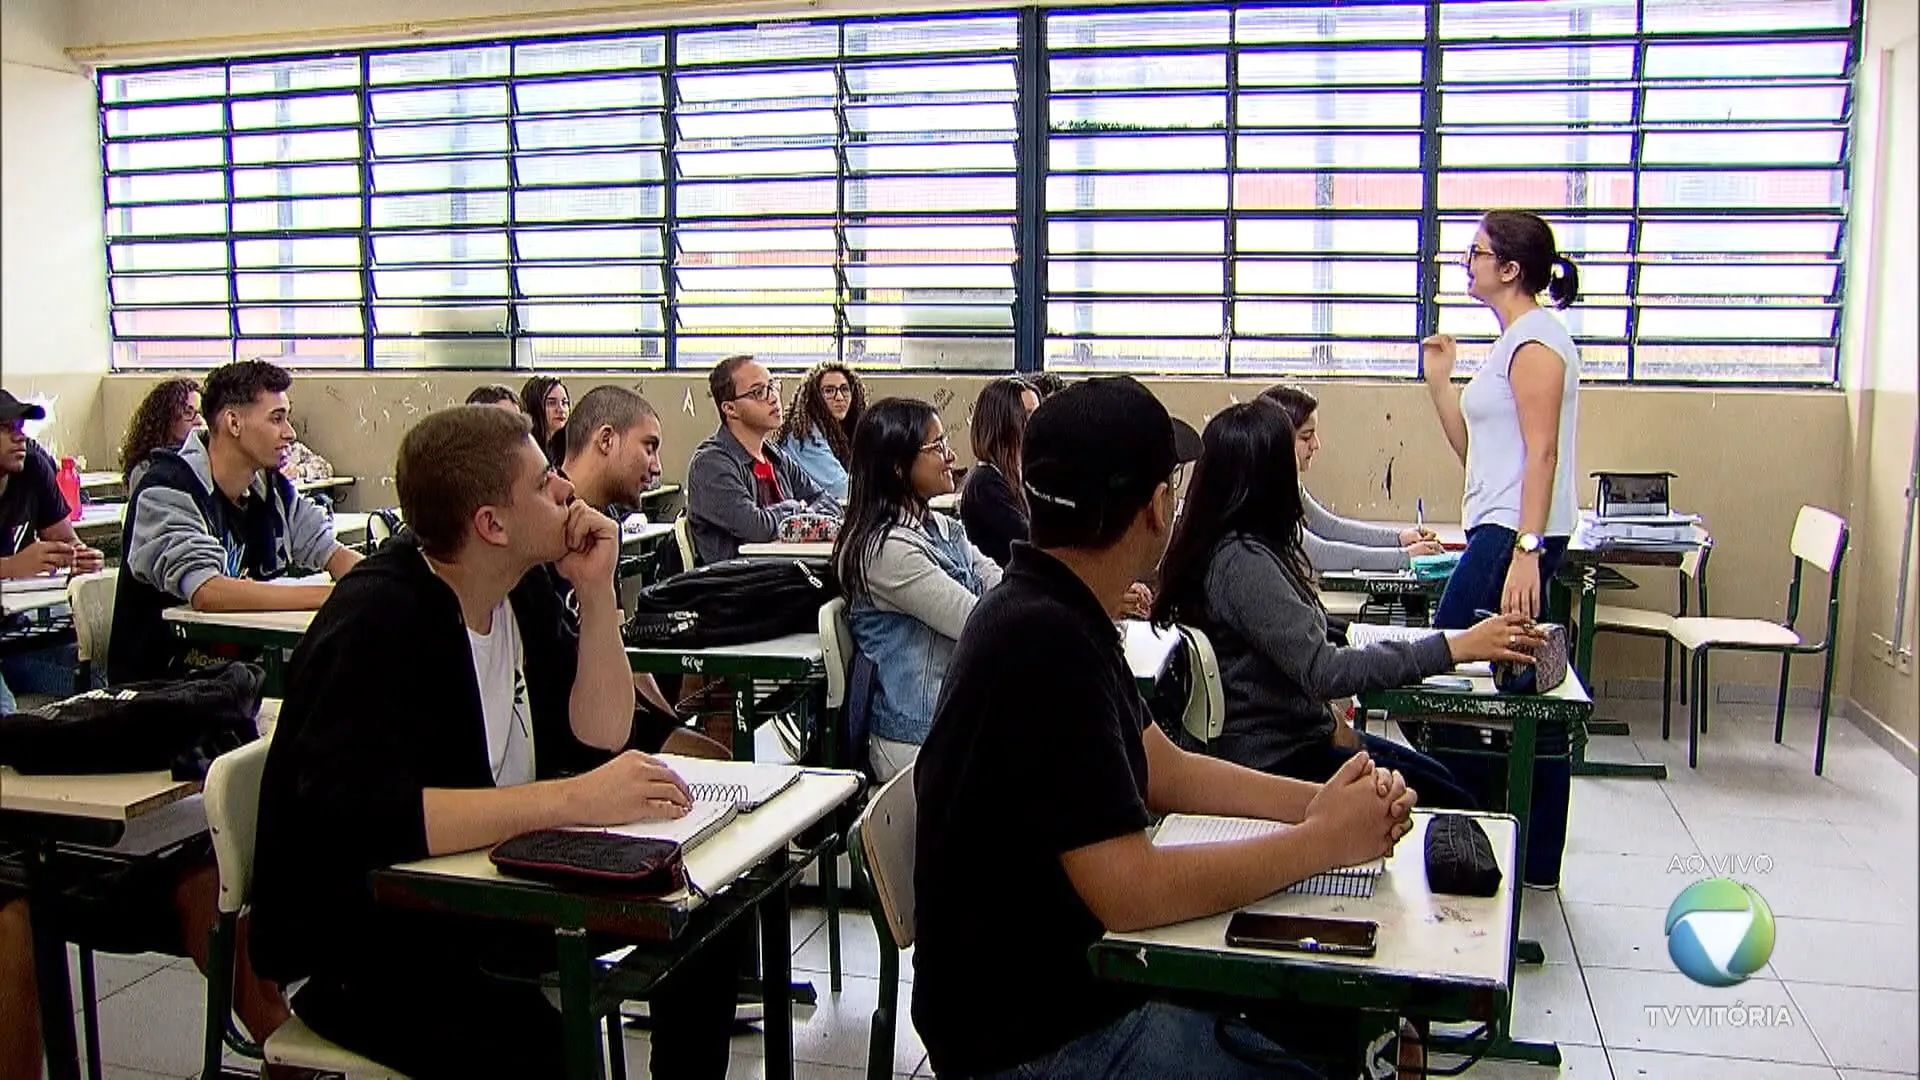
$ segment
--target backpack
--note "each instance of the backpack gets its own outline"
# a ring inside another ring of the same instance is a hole
[[[629,646],[644,648],[699,648],[743,644],[817,629],[819,608],[841,594],[828,559],[745,558],[701,566],[642,589],[633,615],[622,634]]]
[[[168,770],[177,781],[202,781],[212,758],[257,738],[256,720],[264,686],[263,670],[250,664],[232,662],[194,672],[184,678],[132,683],[89,692],[35,709],[0,717],[0,762],[24,774],[100,774]]]

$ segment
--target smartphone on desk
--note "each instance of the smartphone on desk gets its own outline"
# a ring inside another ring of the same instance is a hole
[[[1273,914],[1261,914],[1242,911],[1231,917],[1227,930],[1226,942],[1230,947],[1362,957],[1371,957],[1376,953],[1377,923],[1370,921]]]

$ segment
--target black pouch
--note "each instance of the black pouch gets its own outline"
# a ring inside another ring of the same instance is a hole
[[[544,829],[526,833],[496,845],[489,854],[490,861],[505,875],[535,880],[564,888],[646,898],[665,896],[687,886],[681,845],[670,841],[590,831]]]
[[[1428,823],[1425,838],[1425,862],[1429,887],[1434,893],[1487,897],[1495,895],[1502,879],[1489,839],[1479,823],[1473,817],[1457,814],[1439,814]]]

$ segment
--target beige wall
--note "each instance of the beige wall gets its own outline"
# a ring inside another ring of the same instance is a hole
[[[82,453],[102,439],[98,406],[101,376],[109,367],[98,112],[93,81],[62,55],[60,45],[69,39],[69,6],[60,0],[5,0],[0,5],[0,381],[17,396],[46,399],[52,413],[39,437],[57,450]]]
[[[1785,548],[1795,509],[1804,502],[1837,508],[1843,499],[1847,430],[1845,401],[1839,393],[1672,390],[1593,387],[1583,390],[1579,436],[1579,475],[1595,469],[1669,469],[1678,473],[1676,500],[1705,515],[1719,539],[1710,574],[1716,612],[1780,618],[1789,566]],[[1423,389],[1413,384],[1337,383],[1314,386],[1322,401],[1323,451],[1308,479],[1316,495],[1345,514],[1372,518],[1412,520],[1416,499],[1424,499],[1431,520],[1458,520],[1463,473],[1439,434]],[[330,375],[317,373],[297,379],[292,395],[302,437],[341,471],[361,478],[353,503],[362,509],[393,503],[390,475],[397,441],[414,416],[461,401],[470,389],[500,374]],[[665,431],[664,470],[669,479],[681,477],[693,446],[713,429],[714,420],[703,377],[674,374],[616,376],[582,374],[567,378],[574,396],[605,381],[632,386],[661,409]],[[964,460],[969,411],[982,377],[876,376],[870,381],[869,396],[908,395],[935,402]],[[1249,400],[1266,384],[1252,381],[1154,380],[1149,383],[1171,410],[1198,425],[1233,400]],[[1623,639],[1608,639],[1598,654],[1597,673],[1603,678],[1658,676],[1658,650]],[[111,417],[126,417],[155,378],[114,375],[106,380],[103,411]],[[1671,572],[1651,572],[1632,602],[1671,608],[1676,586]],[[1729,660],[1717,668],[1724,680],[1767,684],[1768,667]],[[1811,665],[1803,665],[1801,685],[1818,685]]]
[[[1842,373],[1848,399],[1848,516],[1853,529],[1846,608],[1849,614],[1841,686],[1854,702],[1912,743],[1920,738],[1920,702],[1913,675],[1885,662],[1896,619],[1904,623],[1906,649],[1915,646],[1915,601],[1920,575],[1910,552],[1905,569],[1912,580],[1905,610],[1895,612],[1894,599],[1902,569],[1901,548],[1910,519],[1904,492],[1911,481],[1916,419],[1916,367],[1920,360],[1920,289],[1914,269],[1920,256],[1920,218],[1915,217],[1920,185],[1920,7],[1883,1],[1869,6],[1855,118],[1854,239],[1847,269],[1850,302],[1844,327]]]

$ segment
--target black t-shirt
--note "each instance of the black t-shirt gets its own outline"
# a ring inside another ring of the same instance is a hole
[[[969,619],[952,659],[930,733],[917,759],[916,951],[912,1018],[940,1075],[964,1076],[1001,1070],[1041,1057],[1123,1015],[1143,1000],[1135,991],[1094,978],[1086,952],[1105,930],[1073,888],[1059,855],[1147,828],[1147,766],[1142,735],[1149,716],[1126,663],[1118,630],[1094,596],[1066,566],[1034,548],[1018,544],[1001,584],[986,594]]]
[[[41,531],[68,519],[70,512],[57,483],[58,466],[38,443],[29,442],[22,472],[9,476],[4,490],[0,490],[0,557],[10,557],[36,541]]]
[[[981,463],[967,474],[960,506],[961,519],[974,546],[1003,567],[1008,563],[1013,542],[1027,540],[1029,528],[1028,514],[1016,497],[1007,478],[994,465]]]

